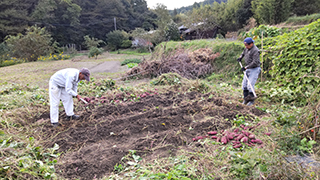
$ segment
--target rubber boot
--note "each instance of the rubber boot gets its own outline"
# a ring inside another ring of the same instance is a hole
[[[242,104],[246,104],[249,102],[244,99],[249,95],[249,90],[243,90],[243,92],[244,100]]]
[[[254,105],[254,102],[256,98],[254,96],[253,92],[250,92],[249,95],[250,97],[251,95],[250,100],[247,105],[247,106],[251,106]],[[248,97],[247,99],[249,99]]]

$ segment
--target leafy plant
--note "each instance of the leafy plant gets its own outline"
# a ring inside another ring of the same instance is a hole
[[[132,59],[125,59],[125,60],[121,62],[121,66],[131,63],[137,63],[138,64],[142,61],[139,59],[136,58]]]
[[[0,141],[1,144],[0,147],[1,152],[3,152],[0,157],[3,155],[6,155],[7,159],[0,162],[0,177],[5,177],[9,179],[18,179],[27,177],[31,179],[49,179],[56,178],[55,171],[55,167],[54,167],[57,162],[56,158],[60,155],[55,152],[60,148],[56,143],[53,148],[47,149],[35,145],[35,139],[32,137],[30,137],[28,143],[20,142],[15,140],[11,137],[8,138],[1,138]]]
[[[138,66],[138,64],[136,63],[131,63],[127,64],[128,69],[129,68],[132,68]]]
[[[316,144],[316,141],[313,140],[307,141],[307,138],[303,138],[301,141],[299,146],[298,147],[300,151],[310,153],[312,152],[313,145]]]
[[[7,45],[10,50],[10,53],[11,57],[15,57],[20,59],[24,59],[27,61],[37,61],[38,57],[47,55],[53,52],[55,46],[52,39],[51,35],[47,32],[45,28],[41,28],[36,26],[33,26],[26,29],[26,33],[25,35],[21,34],[19,34],[15,36],[11,35],[7,36],[5,41]]]
[[[103,49],[102,48],[92,47],[91,46],[88,56],[89,58],[94,57],[95,57],[96,60],[99,54],[100,56],[103,52]]]

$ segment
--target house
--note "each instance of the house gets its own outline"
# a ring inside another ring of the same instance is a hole
[[[205,23],[199,23],[195,25],[192,25],[195,27],[191,28],[187,28],[187,27],[183,25],[179,27],[180,34],[181,34],[184,36],[185,40],[201,39],[216,38],[217,34],[218,34],[218,30],[221,29],[219,26],[215,26],[214,28],[208,29],[202,29],[201,26]]]

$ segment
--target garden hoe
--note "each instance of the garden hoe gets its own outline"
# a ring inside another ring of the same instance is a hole
[[[86,104],[86,105],[89,109],[90,110],[94,109],[94,105],[88,102],[82,98],[80,98],[81,101]],[[86,111],[88,111],[87,107],[86,109],[85,107]]]
[[[257,99],[256,93],[255,92],[253,88],[251,83],[248,78],[245,71],[244,70],[244,75],[250,87],[251,88],[254,95],[254,97],[252,97],[249,95],[244,99],[247,101],[251,101]],[[243,67],[240,61],[239,63],[242,69],[242,67]]]

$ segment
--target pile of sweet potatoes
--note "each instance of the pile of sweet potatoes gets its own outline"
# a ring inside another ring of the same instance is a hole
[[[263,142],[259,139],[257,139],[255,135],[252,133],[256,127],[257,127],[261,124],[257,124],[256,126],[252,126],[252,127],[241,125],[240,127],[244,130],[239,130],[241,129],[237,128],[232,131],[227,131],[223,130],[219,133],[216,131],[211,131],[207,133],[209,135],[205,136],[200,136],[193,138],[193,141],[196,141],[200,139],[209,138],[213,139],[217,142],[224,144],[232,143],[234,149],[235,148],[239,148],[243,146],[244,144],[250,146],[250,147],[254,146],[259,145],[258,148],[264,147],[263,146]],[[269,136],[272,134],[270,133],[264,133]]]

